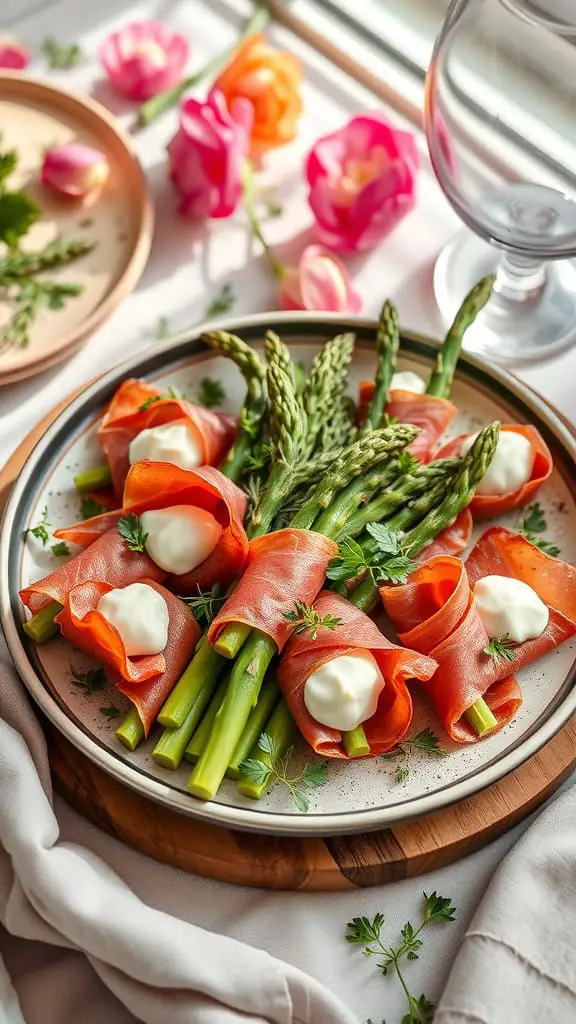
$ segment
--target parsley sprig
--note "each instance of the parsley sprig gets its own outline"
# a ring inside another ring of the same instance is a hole
[[[209,409],[217,408],[222,404],[226,397],[226,393],[220,381],[209,377],[205,377],[200,381],[197,393],[197,400],[199,404]]]
[[[318,628],[324,628],[333,631],[342,623],[341,618],[327,615],[322,618],[313,606],[307,605],[304,601],[296,600],[294,604],[294,609],[283,613],[283,617],[288,621],[294,625],[293,633],[299,635],[309,631],[312,640],[316,642],[318,635]]]
[[[80,519],[85,520],[98,516],[106,511],[106,507],[97,502],[94,498],[87,496],[81,499],[80,506]]]
[[[145,533],[142,526],[140,517],[134,513],[131,513],[118,519],[117,528],[119,533],[126,543],[127,546],[130,551],[140,553],[145,552],[145,547],[149,534]]]
[[[46,547],[47,544],[50,538],[50,530],[52,525],[48,518],[48,509],[45,505],[41,513],[41,518],[39,522],[31,527],[25,530],[23,535],[24,539],[30,534],[42,543],[42,547]]]
[[[121,712],[116,706],[112,705],[107,707],[100,707],[99,710],[102,715],[108,719],[112,720],[120,717]]]
[[[209,319],[214,317],[232,311],[236,301],[236,296],[230,283],[226,281],[220,291],[206,308],[205,313],[205,318]]]
[[[144,412],[153,405],[161,401],[172,400],[177,400],[181,397],[176,390],[170,387],[166,392],[162,392],[156,395],[150,397],[138,407],[138,412]]]
[[[72,685],[80,689],[86,696],[101,691],[106,686],[107,682],[106,676],[104,670],[100,667],[91,668],[83,672],[75,669],[70,665],[71,679]]]
[[[403,960],[414,961],[418,959],[423,945],[421,934],[430,924],[452,922],[455,918],[455,909],[450,898],[439,896],[434,892],[429,896],[423,892],[424,904],[422,919],[416,928],[408,921],[400,931],[401,941],[397,946],[386,946],[381,937],[385,918],[384,914],[378,913],[371,919],[364,917],[357,917],[347,924],[346,941],[361,946],[364,955],[381,957],[376,966],[385,977],[391,970],[395,973],[405,994],[409,1011],[402,1017],[402,1024],[428,1024],[432,1021],[435,1007],[424,994],[416,997],[411,993],[403,973]]]
[[[409,574],[416,568],[416,564],[402,545],[402,534],[398,531],[392,531],[385,524],[369,523],[366,528],[372,540],[371,544],[363,546],[351,537],[344,538],[339,545],[339,553],[329,566],[326,574],[328,578],[336,582],[342,582],[367,573],[376,586],[385,582],[405,583]]]
[[[381,756],[386,760],[399,759],[395,769],[393,777],[395,782],[404,783],[410,774],[410,759],[414,751],[420,751],[431,757],[443,757],[447,753],[440,745],[439,739],[428,727],[399,744],[392,750]]]
[[[70,550],[68,546],[65,541],[59,541],[51,545],[51,552],[57,557],[65,557],[70,555]]]
[[[240,766],[241,774],[257,785],[261,785],[270,777],[271,784],[275,782],[287,787],[296,809],[302,813],[307,813],[309,809],[309,801],[307,790],[318,788],[324,785],[328,778],[328,765],[326,761],[311,761],[306,763],[301,773],[291,777],[287,776],[288,767],[293,751],[292,746],[284,756],[278,757],[278,745],[275,738],[266,733],[261,733],[256,746],[268,756],[268,763],[256,758],[247,758]]]
[[[523,509],[519,525],[517,529],[529,542],[536,546],[545,553],[553,557],[557,557],[560,553],[560,548],[555,544],[540,536],[547,528],[547,522],[542,508],[539,502],[536,502]]]
[[[209,625],[215,616],[220,605],[224,603],[227,599],[227,595],[219,593],[218,585],[214,585],[210,590],[204,591],[197,585],[197,595],[181,598],[192,612],[198,622],[204,625]]]
[[[490,640],[487,646],[483,649],[483,653],[490,658],[497,664],[503,661],[512,662],[515,657],[514,648],[515,644],[508,633],[504,633],[499,636]]]

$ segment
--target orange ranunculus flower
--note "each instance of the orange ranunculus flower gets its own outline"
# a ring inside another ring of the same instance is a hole
[[[254,117],[251,139],[251,154],[256,156],[272,148],[286,144],[295,138],[297,121],[302,111],[302,103],[300,91],[302,75],[299,63],[293,56],[270,45],[262,35],[254,35],[246,39],[239,47],[231,61],[220,74],[213,86],[224,94],[229,110],[237,99],[244,98],[251,102],[254,110]]]

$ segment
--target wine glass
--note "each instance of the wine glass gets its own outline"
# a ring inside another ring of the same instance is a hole
[[[452,0],[434,49],[426,80],[425,129],[433,168],[440,186],[466,226],[440,254],[434,272],[434,290],[441,313],[449,320],[472,285],[486,274],[496,273],[493,296],[466,336],[466,347],[499,361],[535,360],[555,353],[576,341],[576,169],[576,3],[572,0]]]

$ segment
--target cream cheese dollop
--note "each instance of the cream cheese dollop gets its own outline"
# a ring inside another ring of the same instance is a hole
[[[181,423],[168,423],[158,426],[144,429],[134,437],[129,446],[129,460],[131,465],[139,461],[147,460],[170,463],[182,469],[191,470],[203,464],[204,458],[203,447],[196,431],[191,424]]]
[[[478,581],[474,588],[474,599],[481,621],[490,639],[507,634],[515,644],[539,637],[547,627],[549,619],[549,609],[532,587],[522,581],[508,577],[496,575],[488,575]]]
[[[402,390],[419,394],[424,394],[426,390],[426,383],[419,375],[412,371],[399,371],[393,374],[390,386],[390,390]]]
[[[529,480],[532,472],[532,448],[528,439],[515,431],[501,431],[494,456],[488,468],[476,488],[476,494],[493,495],[502,494],[515,491]],[[464,440],[460,447],[460,456],[468,453],[479,434],[477,432]]]
[[[167,604],[163,596],[151,586],[141,583],[134,583],[122,588],[116,588],[103,595],[98,602],[96,609],[118,632],[124,645],[127,657],[159,654],[166,648],[168,637],[169,613]]]
[[[222,532],[222,528],[213,515],[203,509],[182,505],[143,512],[140,517],[143,532],[148,535],[145,544],[146,553],[158,566],[167,572],[176,575],[186,574],[202,563],[212,552],[219,542]]]
[[[304,703],[311,716],[321,724],[342,731],[350,731],[364,721],[372,717],[376,710],[379,696],[385,682],[377,663],[372,654],[367,651],[357,651],[352,654],[338,656],[325,663],[307,678],[304,689]]]

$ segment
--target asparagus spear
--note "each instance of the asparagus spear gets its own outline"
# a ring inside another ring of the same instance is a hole
[[[325,446],[325,440],[321,436],[325,425],[331,422],[335,411],[341,407],[348,376],[348,368],[354,352],[355,335],[350,332],[337,336],[322,347],[313,362],[310,373],[302,394],[302,402],[307,419],[307,453],[309,457],[317,446],[322,450]]]
[[[228,690],[208,742],[188,782],[188,788],[195,795],[203,799],[211,799],[219,787],[252,708],[256,702],[264,676],[276,651],[274,640],[254,629],[244,644],[232,670]],[[404,425],[396,425],[366,436],[350,447],[348,461],[340,460],[317,489],[317,497],[310,500],[299,524],[304,529],[313,524],[315,516],[323,510],[339,489],[345,488],[373,465],[384,462],[387,453],[390,458],[415,437],[415,429]],[[357,493],[351,493],[349,513],[357,506]]]
[[[376,342],[378,362],[374,390],[363,427],[364,432],[381,427],[383,420],[391,381],[394,372],[400,339],[399,329],[398,312],[388,299],[384,304],[380,315],[377,332]]]
[[[80,494],[84,494],[110,487],[112,484],[112,479],[110,469],[108,465],[103,466],[88,470],[82,471],[74,477],[74,483],[76,491]]]
[[[202,718],[188,743],[184,752],[185,759],[194,765],[200,756],[208,738],[210,732],[222,703],[226,694],[228,683],[228,676],[220,684],[213,695],[205,714]],[[166,730],[168,736],[171,730]]]
[[[491,296],[495,279],[495,276],[488,276],[477,283],[464,300],[438,352],[433,370],[426,390],[428,394],[444,398],[449,398],[453,380],[465,333],[472,324],[480,311],[484,308]]]
[[[275,757],[278,761],[286,755],[295,742],[297,731],[295,723],[285,702],[281,700],[275,709],[264,730],[273,742]],[[256,783],[241,774],[238,786],[239,791],[244,795],[254,799],[260,799],[269,787],[271,772],[261,781]],[[261,750],[256,742],[251,752],[251,756],[266,764],[271,764],[271,755]]]

